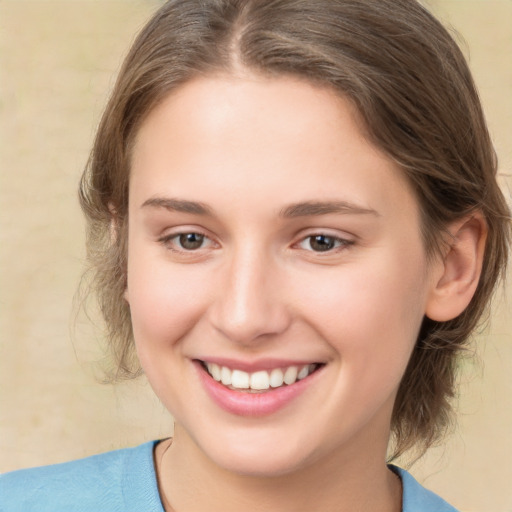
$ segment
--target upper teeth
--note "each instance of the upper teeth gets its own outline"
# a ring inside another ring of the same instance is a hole
[[[215,363],[206,363],[207,370],[214,379],[226,386],[230,386],[237,389],[266,390],[283,386],[283,384],[290,385],[306,377],[316,369],[317,364],[310,364],[299,367],[297,366],[290,366],[283,369],[277,368],[269,371],[263,370],[250,373],[236,369],[231,369],[225,366],[221,366]]]

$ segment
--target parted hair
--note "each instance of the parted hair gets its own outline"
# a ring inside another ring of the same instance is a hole
[[[170,0],[160,8],[138,35],[124,62],[99,125],[92,151],[80,184],[80,201],[87,220],[87,242],[92,290],[96,293],[106,324],[115,378],[130,378],[142,372],[135,354],[129,307],[123,296],[127,280],[127,225],[131,149],[142,121],[169,93],[193,78],[219,73],[229,73],[240,67],[267,76],[295,76],[331,89],[353,102],[362,119],[366,137],[395,161],[415,191],[421,214],[421,230],[428,258],[438,255],[447,225],[479,210],[487,223],[488,230],[482,274],[475,295],[466,310],[452,321],[438,322],[425,318],[398,392],[392,418],[393,456],[415,447],[422,451],[439,439],[450,424],[458,358],[475,329],[485,317],[493,291],[505,271],[511,230],[509,210],[496,181],[497,161],[473,80],[463,55],[450,33],[417,0]]]

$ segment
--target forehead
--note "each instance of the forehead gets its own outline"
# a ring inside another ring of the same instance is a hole
[[[187,196],[192,193],[197,199],[233,201],[244,197],[246,211],[252,203],[249,198],[267,202],[296,202],[316,198],[357,201],[364,207],[382,208],[409,200],[411,209],[415,209],[415,200],[403,174],[391,160],[365,138],[362,124],[352,103],[325,87],[319,87],[292,77],[269,78],[258,76],[231,77],[217,76],[188,82],[172,93],[150,113],[138,132],[133,153],[130,198],[134,200],[157,194],[158,188],[172,190],[172,196]]]

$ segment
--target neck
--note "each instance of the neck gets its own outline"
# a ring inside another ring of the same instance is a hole
[[[218,466],[206,456],[194,442],[178,428],[173,441],[162,442],[156,447],[155,458],[160,491],[166,512],[198,512],[216,510],[228,512],[292,512],[316,510],[343,512],[400,512],[402,491],[399,478],[386,467],[385,460],[385,450],[366,450],[362,452],[354,447],[341,453],[334,453],[296,471],[276,476],[257,476],[234,473]]]

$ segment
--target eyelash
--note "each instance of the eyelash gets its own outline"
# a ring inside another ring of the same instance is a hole
[[[345,249],[354,244],[354,241],[331,235],[319,232],[311,234],[304,237],[295,245],[308,252],[320,254],[325,253],[329,254],[336,253]],[[194,231],[175,233],[161,237],[157,240],[164,245],[168,249],[174,252],[185,253],[191,254],[204,248],[202,243],[209,240],[210,244],[215,244],[208,236],[202,233]],[[193,249],[188,249],[183,247],[184,237],[191,236],[200,237],[201,246]],[[314,250],[311,244],[316,238],[318,243],[328,244],[326,250]],[[309,249],[302,246],[309,242]],[[177,243],[181,243],[181,247],[176,247]]]
[[[354,241],[331,235],[323,233],[315,233],[302,238],[297,245],[303,249],[309,252],[313,252],[319,254],[325,253],[330,254],[339,252],[354,244]],[[316,242],[325,243],[329,246],[332,244],[334,245],[325,250],[314,251],[312,247],[312,243],[316,238]],[[311,249],[307,249],[301,246],[305,243],[309,243],[308,244]]]
[[[157,240],[164,245],[168,249],[174,252],[185,253],[193,253],[200,249],[204,247],[199,247],[195,249],[187,249],[183,247],[177,249],[175,239],[182,243],[182,237],[186,237],[192,235],[196,236],[201,237],[201,244],[206,240],[210,241],[210,243],[214,243],[211,239],[204,234],[196,231],[186,231],[188,232],[183,232],[166,235]]]

